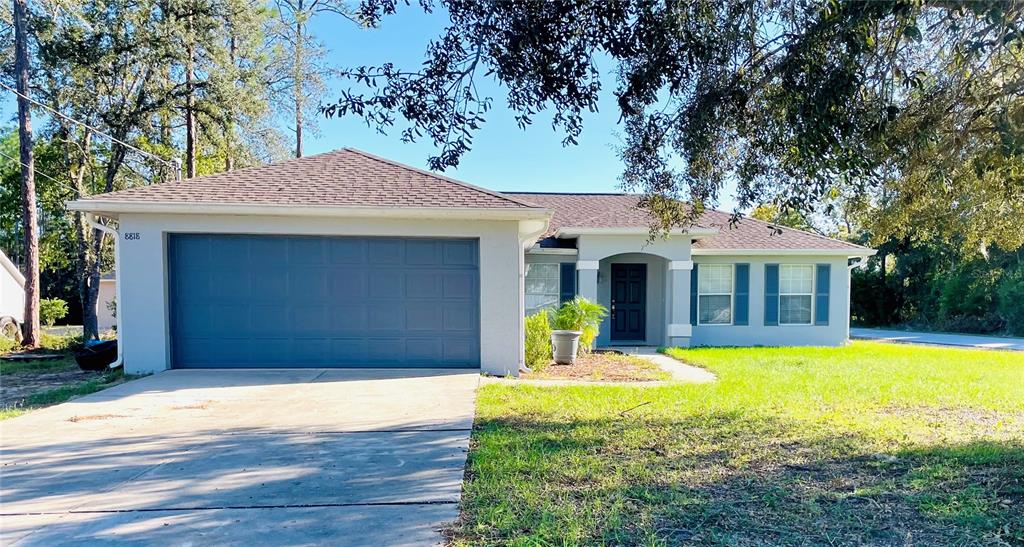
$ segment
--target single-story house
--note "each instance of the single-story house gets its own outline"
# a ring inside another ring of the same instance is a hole
[[[119,335],[127,372],[140,373],[174,368],[275,367],[461,367],[496,374],[516,374],[523,363],[523,315],[580,295],[599,301],[611,310],[598,338],[599,345],[838,345],[848,340],[849,258],[870,256],[872,249],[787,228],[778,233],[765,223],[748,219],[730,228],[727,214],[710,211],[695,225],[649,243],[649,216],[636,208],[637,195],[512,193],[488,190],[349,148],[274,164],[93,196],[70,203],[68,207],[116,221]]]
[[[97,326],[100,332],[108,331],[112,329],[116,326],[115,314],[116,306],[116,274],[113,272],[109,272],[102,275],[100,279],[96,308],[97,322]]]
[[[24,285],[25,281],[24,275],[2,250],[0,250],[0,317],[11,317],[20,324],[23,322],[25,303]]]

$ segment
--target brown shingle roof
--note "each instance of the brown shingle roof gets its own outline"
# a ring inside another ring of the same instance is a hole
[[[504,194],[528,201],[554,211],[547,236],[551,236],[563,227],[592,228],[603,227],[626,228],[650,227],[651,218],[648,212],[637,208],[640,196],[635,194],[576,194],[507,192]],[[707,210],[698,222],[699,227],[719,229],[718,234],[698,239],[694,244],[694,249],[752,249],[785,250],[815,249],[865,251],[865,247],[811,233],[789,228],[781,228],[781,233],[777,233],[771,224],[755,219],[745,218],[735,225],[730,227],[730,213],[714,210]]]
[[[208,203],[258,205],[307,205],[349,207],[444,208],[535,208],[533,204],[505,195],[375,156],[355,149],[346,148],[322,154],[207,176],[134,188],[87,197],[81,201],[93,200],[154,203]]]

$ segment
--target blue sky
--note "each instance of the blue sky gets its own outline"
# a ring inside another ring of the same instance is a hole
[[[481,86],[494,100],[494,107],[486,116],[487,122],[475,136],[472,150],[464,156],[458,168],[448,169],[445,174],[472,183],[500,190],[599,192],[618,190],[618,177],[622,169],[615,147],[619,141],[615,133],[617,117],[613,93],[614,75],[609,73],[599,112],[586,116],[584,133],[577,146],[562,147],[563,135],[551,129],[550,115],[538,115],[533,125],[525,130],[519,128],[506,104],[503,91],[492,79]],[[361,29],[331,14],[320,15],[311,28],[330,50],[329,60],[335,67],[350,67],[394,62],[397,67],[415,68],[421,64],[428,41],[439,35],[447,20],[443,13],[425,14],[416,6],[400,8],[398,14],[385,18],[379,29]],[[431,142],[403,143],[399,136],[401,125],[384,137],[357,118],[320,120],[320,135],[309,139],[306,149],[312,153],[350,146],[422,168],[434,150]],[[328,102],[340,96],[338,92],[351,84],[336,81],[324,101]]]

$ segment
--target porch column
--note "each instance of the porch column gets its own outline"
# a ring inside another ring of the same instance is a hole
[[[668,283],[670,294],[670,304],[669,323],[666,330],[668,344],[672,346],[689,347],[692,334],[690,318],[691,272],[694,263],[690,260],[684,261],[670,261],[668,265]]]
[[[598,281],[599,261],[595,260],[578,260],[576,264],[577,274],[578,279],[577,294],[596,303],[598,299]]]

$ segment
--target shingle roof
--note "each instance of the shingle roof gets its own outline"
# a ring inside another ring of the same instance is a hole
[[[84,203],[93,200],[151,203],[208,203],[258,205],[309,205],[347,207],[442,208],[472,208],[501,209],[536,208],[533,204],[505,195],[349,148],[261,166],[184,180],[139,187],[83,198]]]
[[[505,195],[528,201],[554,211],[546,237],[553,235],[562,227],[595,228],[600,227],[628,228],[649,227],[652,220],[648,212],[637,208],[640,196],[635,194],[577,194],[506,192]],[[758,249],[775,250],[826,249],[864,251],[865,247],[811,233],[789,228],[781,228],[781,233],[777,232],[775,226],[757,219],[745,218],[730,227],[730,213],[708,209],[696,223],[701,227],[719,229],[718,234],[698,239],[694,243],[694,249]]]

